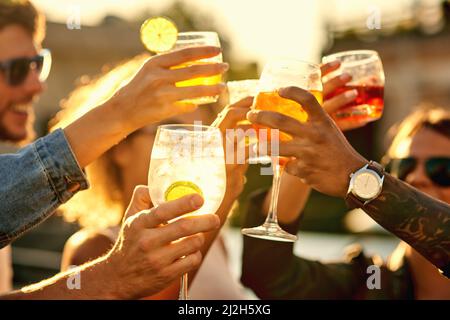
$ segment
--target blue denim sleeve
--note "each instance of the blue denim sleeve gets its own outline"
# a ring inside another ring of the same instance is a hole
[[[78,164],[76,159],[64,134],[63,130],[60,129],[38,140],[14,154],[8,154],[0,155],[0,248],[4,247],[23,233],[49,217],[57,207],[68,200],[78,191],[87,189],[89,185],[84,173]]]

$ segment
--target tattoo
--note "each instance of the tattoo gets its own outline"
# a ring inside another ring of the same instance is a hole
[[[450,259],[450,206],[442,202],[432,198],[405,183],[386,174],[383,187],[383,191],[379,197],[364,207],[364,211],[382,226],[409,244],[437,267],[442,268],[449,265]]]

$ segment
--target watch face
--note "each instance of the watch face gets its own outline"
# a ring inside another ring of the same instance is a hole
[[[355,177],[353,190],[356,195],[360,198],[368,200],[373,198],[377,196],[379,192],[380,188],[380,184],[379,179],[374,173],[368,172],[362,172]]]

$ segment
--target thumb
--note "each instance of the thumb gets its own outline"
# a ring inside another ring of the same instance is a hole
[[[289,87],[281,88],[278,93],[281,97],[289,99],[298,102],[301,106],[308,114],[309,118],[312,120],[321,120],[326,117],[325,112],[322,107],[313,94],[306,90],[296,87]]]
[[[143,185],[139,185],[135,187],[135,188],[129,205],[125,212],[123,220],[125,220],[129,217],[143,210],[145,210],[149,209],[153,206],[151,200],[148,187]]]

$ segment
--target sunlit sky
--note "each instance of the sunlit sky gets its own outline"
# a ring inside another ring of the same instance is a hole
[[[241,58],[255,59],[261,63],[273,56],[292,56],[313,61],[318,61],[320,52],[325,36],[322,26],[326,19],[338,22],[361,19],[369,16],[374,7],[379,8],[381,12],[381,23],[384,16],[393,17],[401,17],[408,11],[406,9],[414,0],[243,0],[183,0],[188,6],[212,17],[215,23],[232,42],[233,52]],[[170,5],[173,0],[74,0],[33,0],[44,12],[51,21],[65,22],[70,14],[74,5],[79,7],[81,15],[81,25],[94,25],[103,19],[105,15],[112,14],[125,18],[131,19],[147,8],[157,11]],[[420,0],[425,3],[435,3],[441,0]]]

